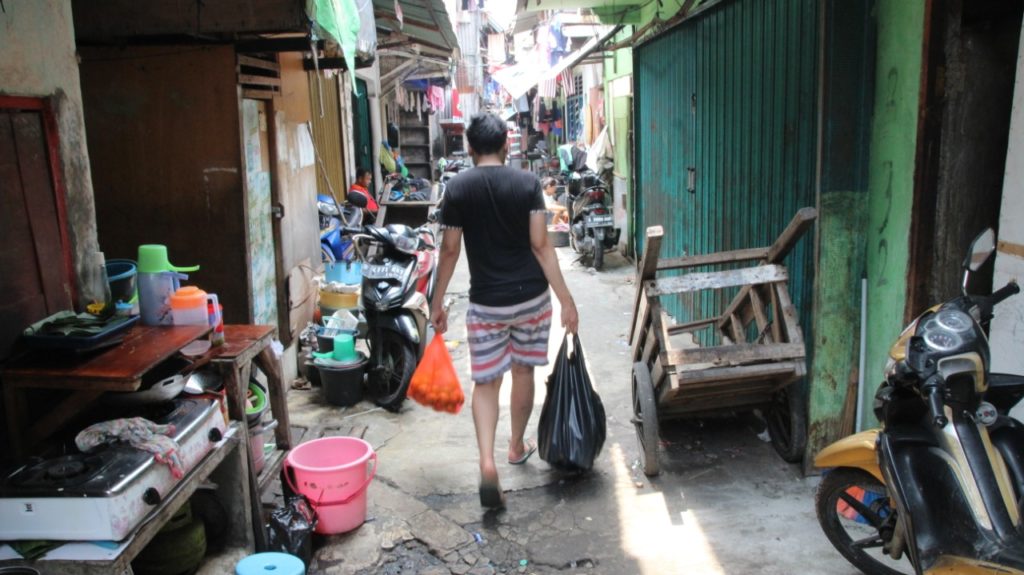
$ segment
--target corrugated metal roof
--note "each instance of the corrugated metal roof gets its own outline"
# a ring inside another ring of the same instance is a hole
[[[395,11],[395,0],[373,0],[378,29],[384,32],[378,39],[381,45],[389,44],[388,35],[407,36],[410,41],[448,56],[459,49],[458,42],[443,0],[400,0],[399,4],[402,12],[401,23]],[[398,45],[392,41],[390,45]]]

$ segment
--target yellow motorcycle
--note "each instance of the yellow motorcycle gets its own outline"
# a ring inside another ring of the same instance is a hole
[[[962,295],[928,310],[906,327],[890,350],[884,381],[875,395],[874,412],[882,428],[855,434],[824,448],[815,459],[815,466],[826,469],[816,494],[816,515],[828,539],[845,558],[867,575],[928,574],[1024,574],[1024,527],[1021,520],[1024,491],[1024,426],[1006,414],[1024,395],[1024,376],[991,373],[987,328],[996,304],[1021,290],[1014,281],[989,296],[968,295],[970,274],[977,271],[995,251],[994,234],[990,229],[977,236],[965,261]]]

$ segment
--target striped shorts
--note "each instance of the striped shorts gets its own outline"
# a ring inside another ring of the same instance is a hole
[[[494,307],[470,303],[466,318],[471,361],[472,380],[478,383],[489,382],[500,377],[515,363],[531,366],[547,365],[548,340],[552,314],[552,308],[549,290],[542,294],[523,303],[510,306]]]

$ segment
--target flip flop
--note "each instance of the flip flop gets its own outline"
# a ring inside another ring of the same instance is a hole
[[[479,491],[481,505],[486,508],[493,509],[505,508],[505,498],[496,480],[482,480],[480,484]]]
[[[521,465],[526,463],[527,461],[537,449],[536,443],[532,440],[526,440],[525,445],[526,449],[522,457],[517,460],[508,460],[508,463],[512,465]]]

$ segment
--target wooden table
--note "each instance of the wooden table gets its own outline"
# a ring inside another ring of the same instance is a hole
[[[246,449],[249,472],[249,490],[257,551],[267,549],[266,532],[263,526],[261,494],[276,476],[291,445],[290,430],[286,396],[280,362],[271,347],[277,328],[265,325],[225,325],[225,344],[211,350],[208,354],[211,364],[218,369],[224,379],[230,419],[246,421],[246,400],[249,381],[253,363],[263,372],[267,380],[267,395],[271,413],[278,423],[275,430],[276,450],[267,459],[261,473],[257,475],[251,451]],[[244,446],[248,447],[249,434],[247,424],[242,431]]]
[[[181,348],[209,332],[208,326],[153,326],[135,325],[126,332],[122,343],[95,354],[79,357],[60,356],[51,352],[37,351],[13,360],[0,375],[4,389],[8,430],[15,456],[19,460],[28,454],[30,449],[59,429],[105,392],[129,392],[139,390],[143,375],[178,352]],[[26,429],[28,409],[26,392],[33,389],[51,389],[68,390],[72,393]]]

